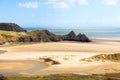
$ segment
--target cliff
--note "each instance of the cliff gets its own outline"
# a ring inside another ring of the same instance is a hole
[[[28,35],[19,37],[18,41],[21,42],[47,42],[54,41],[52,42],[61,41],[72,41],[87,42],[91,42],[91,40],[84,34],[80,34],[76,36],[77,35],[73,32],[75,31],[71,31],[69,34],[65,35],[57,35],[52,33],[47,30],[34,30],[36,31],[27,32],[27,34]]]
[[[50,42],[63,41],[72,41],[87,42],[91,42],[91,41],[85,34],[81,34],[81,33],[77,35],[76,35],[74,31],[72,31],[66,35],[58,35],[54,34],[47,30],[35,30],[28,32],[27,32],[18,25],[13,23],[0,23],[0,44],[3,44],[7,42],[48,42],[52,41]]]
[[[37,30],[33,31],[27,32],[27,35],[19,37],[18,40],[20,42],[48,42],[53,41],[54,42],[63,40],[61,36],[56,35],[52,33],[47,30]]]
[[[71,31],[71,32],[64,36],[67,36],[63,39],[70,41],[75,41],[76,37],[76,33],[75,35],[74,31]]]
[[[71,32],[67,35],[57,35],[52,33],[47,30],[34,30],[36,31],[24,32],[19,32],[5,31],[0,31],[0,44],[4,44],[6,42],[50,42],[65,41],[71,41],[86,42],[91,42],[91,40],[84,34],[82,34],[76,35],[73,31]]]
[[[18,25],[14,23],[0,23],[0,30],[8,31],[21,32],[25,32],[25,30],[23,29]]]
[[[91,40],[84,34],[79,33],[77,36],[74,32],[75,31],[72,31],[66,35],[65,36],[64,40],[70,41],[74,41],[85,42],[91,42]]]

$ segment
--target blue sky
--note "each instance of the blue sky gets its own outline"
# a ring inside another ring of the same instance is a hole
[[[0,22],[11,22],[19,24],[20,26],[29,27],[37,26],[56,27],[60,27],[73,28],[74,25],[74,28],[85,27],[120,27],[120,0],[0,0]]]

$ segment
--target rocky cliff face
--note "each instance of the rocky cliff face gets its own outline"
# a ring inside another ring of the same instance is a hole
[[[87,42],[91,42],[91,40],[84,34],[79,33],[77,36],[74,32],[75,31],[71,31],[69,34],[65,35],[64,41],[65,40],[70,41],[74,41]]]
[[[76,41],[85,42],[91,42],[91,40],[84,34],[79,33],[76,37],[75,41],[76,39]]]
[[[75,35],[74,31],[72,31],[66,35],[65,40],[72,41],[74,41],[76,38],[76,33]]]
[[[22,36],[18,38],[18,42],[47,42],[54,41],[54,42],[63,40],[61,36],[56,35],[52,33],[47,30],[38,30],[34,31],[28,32],[26,36]]]
[[[91,42],[91,41],[85,34],[81,34],[77,35],[73,32],[75,31],[71,31],[68,35],[62,35],[64,36],[60,35],[56,35],[52,33],[47,30],[37,30],[35,31],[27,32],[23,35],[19,33],[15,34],[17,36],[13,36],[12,34],[7,35],[9,34],[2,34],[4,33],[0,34],[0,36],[4,39],[2,40],[1,38],[0,43],[3,44],[7,42],[50,42],[65,41],[71,41],[86,42]]]
[[[0,23],[0,30],[8,31],[21,32],[25,32],[25,30],[23,29],[18,25],[14,23]]]
[[[34,31],[28,32],[28,35],[27,36],[23,36],[19,37],[19,40],[17,41],[22,42],[47,42],[54,41],[52,42],[61,41],[65,41],[63,40],[68,41],[72,41],[87,42],[91,42],[91,41],[85,34],[81,34],[81,33],[77,35],[73,32],[75,31],[72,31],[68,34],[63,36],[61,35],[56,35],[52,33],[47,30],[36,30],[38,31]]]

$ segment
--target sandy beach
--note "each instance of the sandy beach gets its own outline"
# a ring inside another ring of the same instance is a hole
[[[53,42],[41,43],[26,45],[15,46],[5,47],[0,47],[1,52],[2,50],[7,51],[2,54],[0,54],[0,60],[22,60],[22,61],[26,60],[30,60],[39,61],[41,57],[42,58],[49,58],[53,60],[58,61],[61,63],[57,65],[51,65],[48,67],[41,70],[41,69],[34,72],[29,73],[25,73],[25,74],[30,75],[40,75],[56,73],[62,73],[60,72],[66,73],[68,72],[82,74],[97,74],[114,73],[119,73],[120,71],[120,63],[116,62],[107,61],[105,62],[97,61],[91,62],[87,62],[81,61],[81,59],[90,57],[95,55],[102,54],[107,54],[120,53],[120,41],[118,40],[97,39],[94,39],[93,42],[88,43],[74,42]],[[22,63],[18,63],[17,65],[11,67],[10,64],[1,64],[0,71],[6,72],[5,71],[7,70],[4,70],[7,69],[8,71],[12,71],[13,68],[19,66],[23,66],[21,67],[20,68],[21,71],[22,67],[24,71],[27,67],[28,69],[33,67],[33,64],[26,63],[27,64]],[[16,63],[11,63],[11,65],[14,65]],[[29,66],[30,67],[25,66],[28,64]],[[5,69],[3,69],[3,66],[5,68]],[[15,71],[14,69],[13,71]]]

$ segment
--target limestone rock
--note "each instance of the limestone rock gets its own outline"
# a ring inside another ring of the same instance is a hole
[[[75,41],[76,37],[76,33],[75,35],[74,31],[71,31],[70,33],[66,35],[65,40],[71,41]]]

